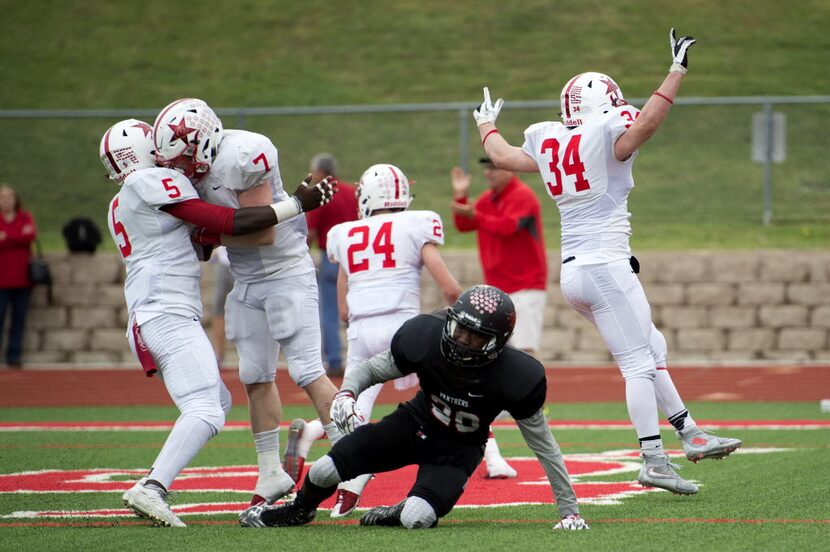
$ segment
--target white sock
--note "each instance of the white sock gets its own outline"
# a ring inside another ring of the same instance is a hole
[[[631,421],[635,428],[642,450],[653,449],[657,448],[662,449],[662,442],[660,438],[658,413],[653,379],[645,378],[626,379],[626,402]]]
[[[302,436],[298,441],[297,446],[297,452],[300,457],[307,458],[311,447],[316,440],[321,439],[326,436],[326,432],[323,428],[323,426],[319,419],[315,419],[311,421],[306,422]]]
[[[323,426],[323,428],[332,446],[344,436],[337,428],[333,421],[328,424]]]
[[[271,475],[279,473],[283,470],[279,457],[279,428],[276,429],[253,434],[257,454],[259,473],[261,475]]]
[[[484,457],[487,462],[498,459],[502,457],[499,447],[495,438],[492,432],[490,432],[485,446]]]
[[[683,429],[688,429],[696,425],[685,406],[679,394],[667,369],[658,369],[654,382],[657,403],[660,409],[669,420],[678,430]],[[678,426],[673,419],[685,411],[687,413],[678,420],[682,425]]]
[[[193,459],[215,433],[215,428],[195,415],[182,415],[177,420],[162,449],[154,463],[149,478],[157,481],[169,490],[174,480],[179,474]]]

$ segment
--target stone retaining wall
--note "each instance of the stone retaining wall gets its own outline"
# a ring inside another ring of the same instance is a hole
[[[671,361],[830,361],[830,251],[698,251],[694,252],[651,252],[638,255],[642,265],[640,276],[651,304],[654,322],[667,338]],[[123,293],[124,268],[117,254],[105,253],[93,255],[48,254],[54,280],[53,305],[47,305],[45,289],[39,286],[34,292],[26,332],[24,361],[28,364],[67,362],[84,364],[134,362],[125,337],[127,315]],[[550,253],[551,273],[542,350],[543,361],[594,363],[611,361],[597,330],[565,304],[558,287],[559,268],[558,251]],[[481,275],[476,251],[443,251],[445,261],[464,287],[480,282]],[[422,281],[423,310],[428,311],[440,306],[440,295],[427,274]],[[208,314],[211,299],[212,265],[203,265],[203,296]]]

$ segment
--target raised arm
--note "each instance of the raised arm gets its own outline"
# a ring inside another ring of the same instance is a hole
[[[696,42],[694,38],[686,36],[676,40],[674,27],[670,32],[670,44],[673,60],[668,74],[661,85],[652,95],[644,106],[635,122],[616,141],[614,147],[614,153],[617,160],[622,161],[627,159],[641,146],[653,136],[666,118],[668,114],[679,89],[683,77],[687,72],[688,62],[687,51]]]
[[[495,122],[504,103],[500,97],[493,106],[488,88],[484,86],[484,102],[472,112],[477,123],[483,145],[486,153],[496,167],[514,172],[534,173],[539,171],[536,162],[519,147],[512,146],[503,138],[496,127]]]

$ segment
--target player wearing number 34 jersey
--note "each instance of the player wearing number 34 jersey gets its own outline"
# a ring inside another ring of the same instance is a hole
[[[678,494],[697,494],[698,486],[678,476],[663,449],[657,410],[659,406],[677,431],[688,460],[723,459],[741,446],[741,440],[714,436],[697,427],[684,404],[666,368],[667,354],[666,339],[652,322],[650,306],[637,275],[640,263],[632,256],[629,241],[631,230],[627,199],[633,185],[632,166],[638,151],[665,121],[687,70],[689,48],[696,43],[692,36],[677,38],[673,28],[669,34],[672,62],[667,76],[640,111],[627,104],[617,83],[610,76],[592,71],[576,75],[565,84],[560,95],[562,122],[540,122],[527,128],[522,148],[509,145],[494,126],[503,101],[491,102],[488,89],[484,88],[484,101],[474,113],[485,150],[497,166],[514,171],[539,172],[549,195],[556,201],[561,216],[562,262],[560,285],[564,298],[578,312],[596,326],[625,379],[627,408],[638,438],[644,462],[638,479],[644,486],[659,487]]]

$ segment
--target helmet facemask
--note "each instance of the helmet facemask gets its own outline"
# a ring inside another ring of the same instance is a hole
[[[464,292],[449,310],[442,332],[441,351],[452,377],[461,382],[476,383],[486,375],[486,366],[498,357],[512,334],[515,323],[515,309],[508,295],[497,288],[490,286],[476,286]],[[463,340],[458,339],[465,333]]]

